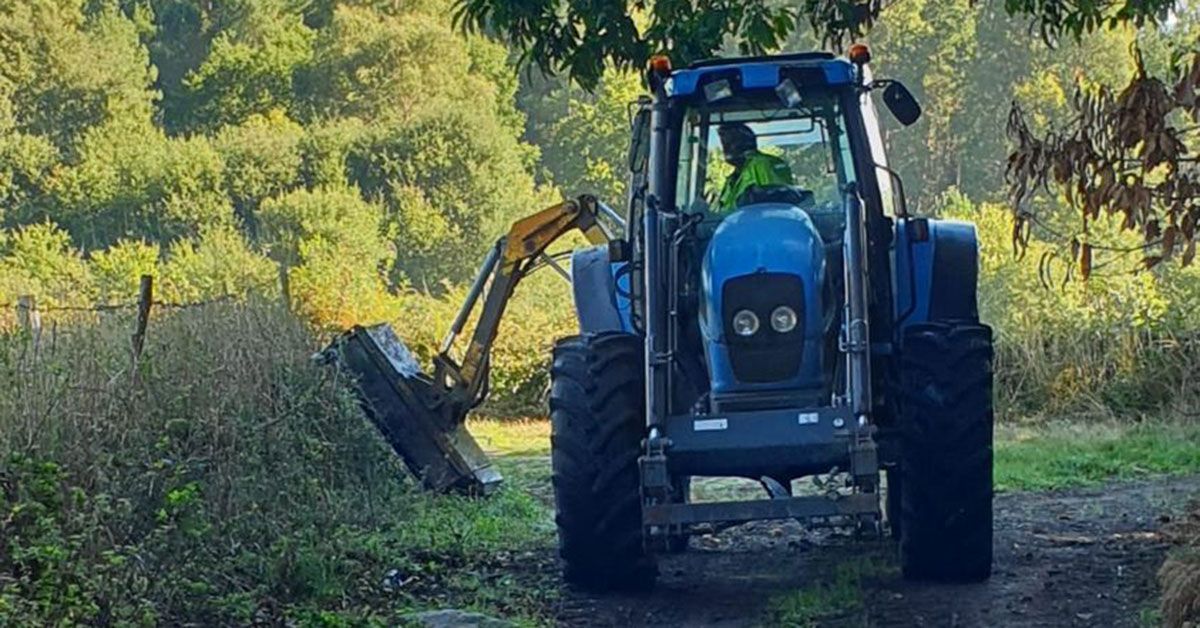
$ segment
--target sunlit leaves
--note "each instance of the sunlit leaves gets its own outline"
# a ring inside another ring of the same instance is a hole
[[[744,54],[775,52],[803,23],[828,47],[840,51],[851,39],[863,36],[889,7],[904,0],[808,0],[790,5],[764,0],[666,0],[651,2],[644,0],[456,0],[455,20],[468,31],[498,33],[520,52],[523,63],[549,73],[564,74],[586,89],[594,89],[608,65],[621,70],[642,70],[650,54],[667,53],[679,65],[710,57],[732,42]],[[1049,42],[1068,37],[1077,39],[1102,28],[1128,24],[1140,26],[1164,19],[1174,0],[1101,0],[1093,3],[1073,0],[1006,0],[1004,6],[1010,14],[1030,18],[1032,29]],[[645,27],[639,28],[633,15],[645,15]]]
[[[1023,112],[1015,106],[1009,118],[1009,133],[1016,146],[1007,163],[1011,201],[1019,208],[1018,223],[1034,219],[1025,207],[1040,190],[1060,190],[1080,214],[1085,235],[1088,224],[1104,215],[1119,215],[1124,228],[1141,230],[1144,242],[1142,268],[1151,269],[1183,250],[1182,263],[1186,265],[1193,261],[1196,225],[1200,214],[1200,171],[1194,158],[1195,130],[1182,129],[1178,124],[1195,116],[1194,92],[1200,77],[1200,52],[1196,52],[1178,73],[1173,86],[1147,72],[1138,54],[1137,72],[1130,84],[1118,93],[1105,87],[1091,88],[1080,85],[1072,103],[1076,116],[1066,127],[1041,135],[1032,131]],[[1082,276],[1089,276],[1093,258],[1080,251],[1078,257]],[[1021,248],[1028,242],[1018,234],[1013,241]],[[1189,132],[1193,146],[1188,145]]]

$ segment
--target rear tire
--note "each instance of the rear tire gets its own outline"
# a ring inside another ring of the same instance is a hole
[[[569,584],[588,591],[643,590],[651,587],[657,574],[655,562],[644,550],[642,532],[642,505],[638,460],[645,428],[644,409],[643,339],[627,334],[602,332],[559,340],[554,350],[550,401],[552,428],[552,464],[560,554],[564,565],[564,579]]]
[[[902,441],[900,508],[900,556],[905,578],[949,582],[977,582],[989,578],[992,564],[993,430],[992,373],[992,329],[974,322],[952,321],[916,324],[905,330],[901,360],[900,422]]]

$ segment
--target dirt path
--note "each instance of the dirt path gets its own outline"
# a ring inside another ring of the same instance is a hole
[[[1000,495],[996,500],[995,571],[989,583],[966,586],[930,586],[905,583],[892,568],[867,578],[862,589],[863,608],[844,617],[822,620],[819,625],[886,626],[1138,626],[1155,593],[1154,575],[1166,549],[1156,530],[1200,492],[1200,477],[1156,479],[1081,490]],[[693,540],[690,552],[662,560],[660,585],[650,596],[586,596],[566,592],[558,620],[565,626],[759,626],[769,624],[768,606],[772,600],[810,585],[817,579],[830,577],[834,566],[867,552],[890,560],[895,547],[888,541],[866,543],[830,533],[807,532],[792,524],[756,524]]]

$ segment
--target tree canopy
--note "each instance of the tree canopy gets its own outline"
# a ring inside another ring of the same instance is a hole
[[[755,54],[775,50],[805,23],[824,45],[840,48],[848,38],[863,36],[876,22],[884,10],[905,0],[804,0],[795,6],[766,0],[713,0],[648,2],[644,0],[546,0],[538,3],[519,0],[456,0],[455,20],[468,31],[495,32],[521,53],[522,63],[549,73],[563,73],[585,88],[595,88],[608,66],[626,70],[643,68],[651,54],[668,54],[678,65],[713,56],[731,43],[742,53]],[[1166,20],[1175,0],[1098,0],[1090,3],[1071,0],[1004,0],[1004,8],[1011,14],[1026,17],[1048,42],[1068,37],[1079,38],[1085,34],[1130,23],[1140,26]]]

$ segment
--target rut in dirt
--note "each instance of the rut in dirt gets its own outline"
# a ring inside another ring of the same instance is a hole
[[[982,584],[949,586],[907,583],[892,568],[864,580],[862,609],[848,616],[824,618],[819,626],[1140,626],[1145,612],[1156,604],[1155,572],[1163,559],[1168,545],[1159,530],[1200,494],[1200,475],[1111,484],[1101,487],[1040,493],[1011,493],[995,497],[995,564],[991,580]],[[890,560],[896,551],[890,540],[866,542],[833,533],[804,530],[794,523],[759,523],[692,540],[690,552],[662,559],[660,582],[652,594],[592,596],[567,592],[557,619],[563,626],[700,626],[733,627],[772,625],[768,609],[772,600],[829,577],[836,565],[868,553]]]

